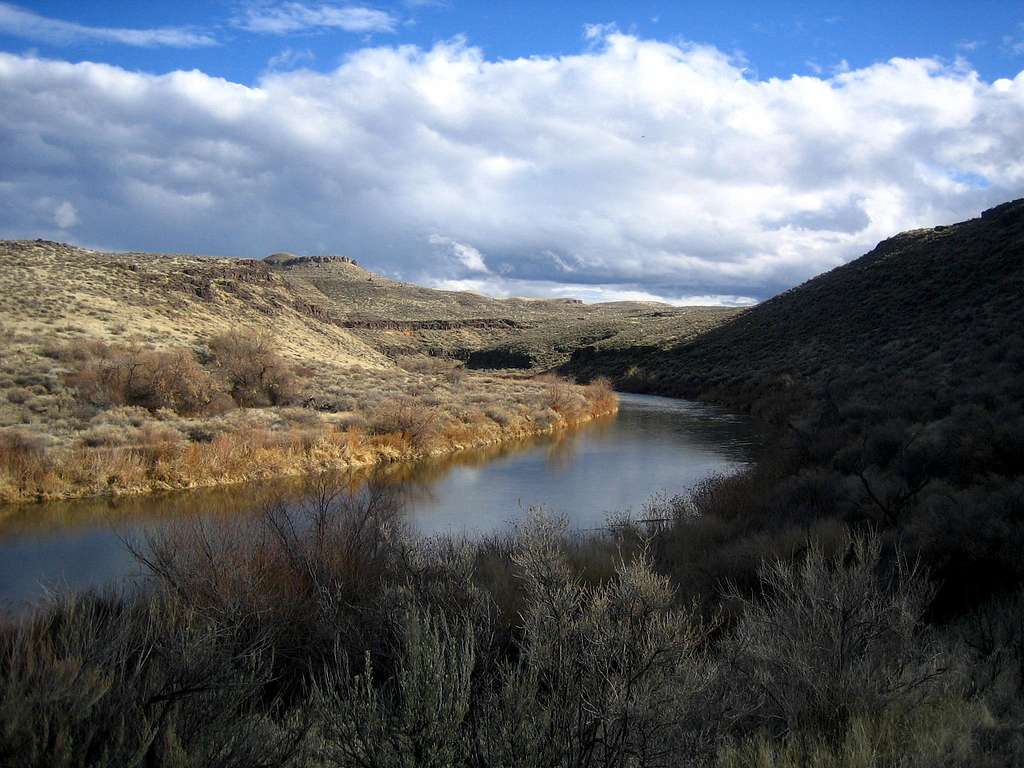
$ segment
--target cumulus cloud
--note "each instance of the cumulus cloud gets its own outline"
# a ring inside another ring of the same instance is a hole
[[[77,210],[73,204],[68,201],[64,201],[57,206],[54,213],[54,220],[58,227],[62,229],[67,229],[72,227],[79,223],[79,219]]]
[[[712,47],[659,42],[606,30],[580,54],[493,61],[460,39],[425,50],[412,46],[363,47],[330,72],[270,72],[250,87],[192,71],[149,76],[105,65],[0,54],[0,236],[43,236],[54,223],[25,202],[53,194],[74,200],[83,220],[73,231],[84,243],[114,247],[256,256],[278,250],[348,253],[375,269],[442,286],[472,279],[492,293],[609,297],[638,294],[681,302],[701,296],[723,303],[768,296],[861,254],[879,240],[905,228],[957,221],[1024,191],[1024,74],[989,84],[963,63],[904,58],[826,75],[757,80],[738,62]]]
[[[179,47],[186,48],[216,45],[217,41],[211,36],[183,27],[168,27],[149,29],[139,29],[89,26],[44,16],[5,2],[0,2],[0,32],[23,38],[60,45],[91,41],[116,43],[125,45],[143,47]]]
[[[480,251],[474,247],[437,234],[432,234],[428,239],[429,243],[437,248],[443,253],[448,253],[469,272],[490,272]]]
[[[247,7],[243,16],[237,22],[238,26],[250,32],[277,34],[287,34],[322,29],[339,29],[347,32],[360,33],[394,32],[398,20],[388,12],[360,6],[324,4],[309,5],[298,2],[271,3],[256,3]]]

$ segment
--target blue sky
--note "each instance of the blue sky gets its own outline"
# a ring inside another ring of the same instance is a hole
[[[14,53],[33,46],[43,55],[103,61],[150,72],[195,68],[239,82],[252,82],[274,57],[289,49],[303,54],[295,62],[318,69],[332,69],[345,53],[371,42],[425,46],[462,34],[492,58],[566,54],[579,50],[585,24],[616,24],[620,29],[645,38],[702,42],[741,56],[758,77],[782,77],[845,65],[856,68],[894,57],[966,57],[983,78],[1013,77],[1020,70],[1024,44],[1024,5],[998,0],[907,2],[675,2],[558,2],[527,0],[507,4],[466,0],[405,2],[347,6],[372,9],[389,21],[363,30],[315,25],[283,32],[245,30],[245,18],[255,9],[272,7],[269,3],[186,0],[175,2],[44,0],[9,4],[38,15],[95,28],[188,29],[217,41],[213,47],[131,46],[88,39],[85,34],[56,44],[39,33],[0,34],[0,48]]]
[[[276,250],[349,253],[379,271],[428,284],[505,295],[577,295],[586,299],[655,298],[680,303],[744,303],[763,298],[858,255],[897,230],[958,220],[1024,192],[1024,10],[1020,2],[690,2],[403,2],[367,4],[312,0],[185,0],[170,2],[0,2],[0,237],[49,237],[93,247],[257,256]]]

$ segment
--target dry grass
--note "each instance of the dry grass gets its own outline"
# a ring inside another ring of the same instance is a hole
[[[614,394],[597,384],[582,388],[552,376],[537,380],[528,372],[468,372],[457,359],[424,354],[439,332],[460,343],[482,340],[460,327],[413,334],[346,330],[346,311],[336,298],[355,297],[349,310],[367,319],[367,307],[386,307],[385,319],[401,316],[400,305],[416,316],[446,311],[452,295],[377,278],[348,263],[322,263],[320,273],[346,281],[347,291],[315,294],[309,281],[259,262],[145,254],[106,254],[45,242],[1,242],[0,267],[22,290],[0,294],[0,504],[104,494],[127,494],[237,482],[417,458],[483,446],[563,428],[616,409]],[[477,297],[449,317],[457,327],[467,315],[543,318],[546,304],[501,302]],[[385,356],[396,333],[410,348],[395,360]],[[548,320],[556,326],[566,319],[557,313]],[[498,329],[517,329],[517,320]]]
[[[535,379],[523,374],[451,374],[451,366],[419,372],[401,369],[322,368],[307,378],[299,378],[274,355],[214,353],[207,371],[189,350],[154,351],[141,346],[106,345],[100,341],[87,348],[49,344],[45,352],[62,365],[52,397],[67,405],[52,413],[32,413],[33,398],[5,405],[19,414],[0,433],[0,501],[9,502],[39,501],[108,494],[133,494],[225,484],[423,458],[565,428],[616,410],[615,394],[603,384],[577,386],[556,377]],[[273,407],[237,407],[278,398]],[[213,347],[226,345],[222,336]],[[292,389],[286,396],[283,381]]]

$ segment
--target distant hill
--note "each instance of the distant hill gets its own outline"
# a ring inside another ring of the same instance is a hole
[[[281,339],[284,354],[301,361],[388,368],[401,356],[422,354],[460,359],[477,368],[549,369],[565,363],[576,347],[601,342],[631,346],[643,339],[660,339],[666,345],[686,339],[729,318],[736,310],[716,308],[678,308],[650,302],[618,302],[588,305],[571,299],[495,299],[472,293],[436,290],[377,276],[346,256],[300,256],[282,251],[260,260],[143,253],[108,253],[39,240],[33,241],[0,241],[0,270],[14,290],[0,291],[0,326],[23,335],[42,334],[64,339],[122,341],[133,338],[158,346],[193,345],[213,334],[238,326],[267,328]]]
[[[986,211],[981,217],[957,224],[907,232],[884,241],[868,254],[809,281],[736,316],[707,333],[666,350],[643,346],[627,349],[582,348],[574,354],[569,367],[582,374],[611,373],[626,387],[674,395],[702,396],[748,407],[780,388],[814,390],[831,386],[874,399],[894,397],[901,381],[914,380],[934,403],[981,389],[1008,396],[1010,387],[1020,386],[1024,351],[1024,200],[1016,200]]]
[[[272,330],[281,342],[283,352],[291,357],[344,365],[355,363],[371,368],[390,365],[387,358],[350,332],[329,321],[319,307],[304,300],[280,273],[259,261],[141,253],[105,253],[48,241],[0,241],[0,272],[12,290],[0,290],[0,324],[10,332],[75,340],[126,341],[133,338],[155,346],[193,345],[210,336],[232,328],[247,326]]]
[[[472,368],[517,368],[548,369],[566,363],[574,349],[584,345],[634,346],[639,343],[675,344],[705,331],[736,314],[737,310],[711,307],[675,307],[653,302],[616,302],[589,304],[566,298],[540,299],[496,299],[465,291],[443,291],[394,280],[366,271],[345,257],[296,257],[291,254],[276,254],[266,260],[305,301],[322,307],[358,338],[393,357],[419,353],[462,359]]]

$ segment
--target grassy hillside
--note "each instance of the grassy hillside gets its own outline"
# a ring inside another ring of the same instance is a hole
[[[748,407],[783,388],[809,391],[828,385],[855,388],[860,395],[887,399],[910,380],[921,397],[943,402],[972,394],[977,387],[1005,397],[1018,385],[1024,335],[1024,201],[1014,201],[985,212],[980,218],[954,225],[903,233],[883,242],[866,255],[756,306],[705,334],[667,350],[640,347],[625,351],[584,348],[575,354],[570,368],[580,371],[613,373],[628,386],[671,394],[710,397]]]
[[[922,555],[942,587],[935,610],[948,617],[1024,583],[1024,570],[1018,554],[1024,543],[1024,201],[1020,199],[985,212],[980,218],[949,226],[904,233],[885,241],[865,256],[765,302],[691,342],[666,350],[640,348],[611,354],[587,348],[576,352],[571,365],[579,372],[611,374],[624,386],[667,394],[704,397],[751,410],[779,428],[774,447],[754,472],[721,483],[712,495],[726,515],[758,530],[812,525],[824,520],[882,526]]]
[[[155,345],[195,344],[206,337],[235,326],[272,327],[281,340],[282,352],[299,357],[314,357],[329,364],[350,365],[356,362],[376,369],[389,364],[385,357],[345,330],[320,319],[314,308],[303,304],[289,284],[271,268],[256,261],[199,258],[194,256],[97,252],[52,242],[28,241],[4,241],[0,243],[0,268],[9,287],[0,292],[0,323],[12,334],[70,341],[85,339],[112,341],[132,339]]]
[[[573,351],[583,345],[632,346],[641,342],[669,345],[689,339],[736,314],[737,310],[711,307],[678,308],[651,302],[612,302],[588,305],[573,299],[495,299],[468,292],[439,291],[388,279],[369,272],[342,257],[292,257],[269,260],[276,270],[307,302],[324,307],[339,324],[370,345],[392,356],[422,353],[464,360],[470,368],[507,368],[548,369],[565,363]]]
[[[243,260],[134,253],[104,253],[43,241],[0,242],[0,352],[0,502],[209,485],[406,458],[488,444],[558,428],[614,408],[614,397],[601,387],[575,387],[554,377],[535,378],[536,371],[471,373],[407,327],[405,317],[425,324],[423,333],[465,350],[486,340],[470,327],[497,328],[495,335],[518,331],[519,325],[499,310],[505,303],[474,297],[482,309],[445,319],[452,295],[382,280],[342,258]],[[314,266],[333,288],[329,297],[301,274]]]

